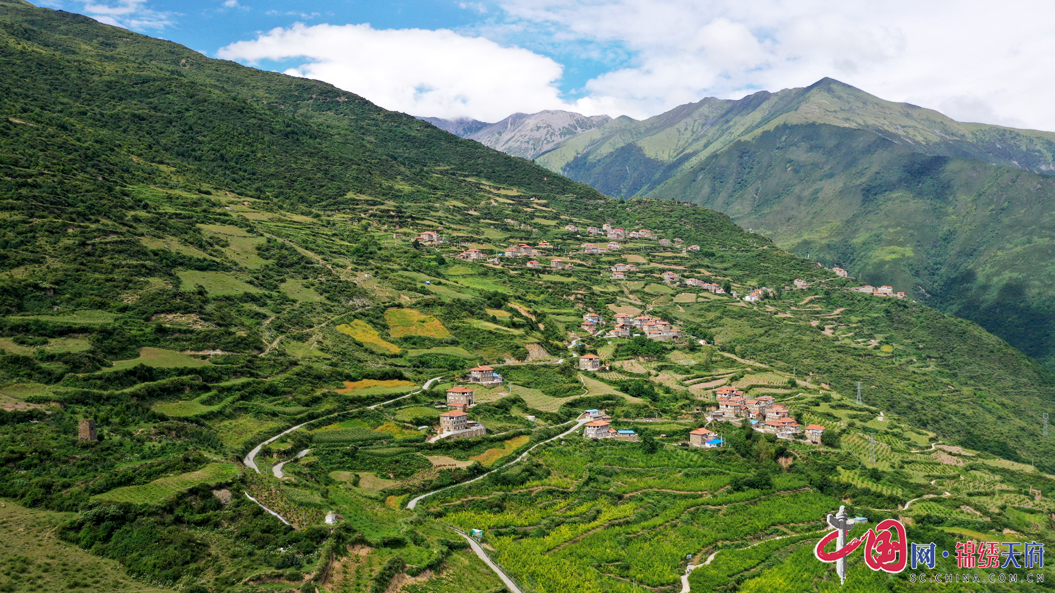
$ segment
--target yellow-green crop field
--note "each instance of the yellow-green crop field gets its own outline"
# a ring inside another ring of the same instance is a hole
[[[365,321],[356,319],[349,324],[343,324],[336,326],[336,330],[351,337],[365,346],[379,352],[395,354],[402,350],[398,346],[383,339],[378,332]]]
[[[385,313],[385,319],[389,326],[389,332],[392,337],[419,336],[443,339],[450,338],[451,335],[439,320],[433,316],[423,314],[413,309],[387,309]]]

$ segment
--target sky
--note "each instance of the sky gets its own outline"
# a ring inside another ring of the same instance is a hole
[[[80,13],[112,25],[177,42],[211,57],[233,60],[248,66],[322,80],[388,108],[413,115],[497,121],[513,113],[553,109],[643,119],[709,96],[734,100],[755,92],[807,86],[827,75],[887,100],[907,102],[937,110],[957,120],[1055,131],[1055,34],[1055,3],[1050,0],[886,0],[882,2],[851,0],[335,0],[34,0],[38,5]]]

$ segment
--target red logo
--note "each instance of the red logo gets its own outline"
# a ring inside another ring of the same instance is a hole
[[[844,544],[847,531],[852,528],[853,522],[840,529],[832,531],[819,541],[815,547],[815,557],[822,562],[837,563],[840,579],[845,579],[845,558],[862,546],[866,564],[874,571],[884,571],[890,573],[899,573],[905,570],[908,560],[908,546],[906,530],[902,522],[892,519],[881,521],[874,529],[869,529],[864,535]],[[825,547],[832,542],[836,542],[836,549],[830,552],[825,551]]]

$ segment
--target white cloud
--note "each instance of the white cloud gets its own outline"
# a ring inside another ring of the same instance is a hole
[[[223,3],[223,7],[228,8],[234,8],[239,7],[239,3],[238,0],[225,0]]]
[[[134,30],[163,29],[173,24],[173,13],[154,10],[146,6],[148,0],[123,0],[96,2],[81,0],[83,14],[84,14],[106,24]]]
[[[1045,0],[1008,0],[999,4],[948,0],[867,2],[860,0],[621,0],[499,0],[508,15],[537,34],[539,24],[550,29],[555,44],[570,37],[602,44],[620,43],[636,56],[625,67],[599,75],[586,85],[590,101],[631,114],[655,114],[708,95],[734,99],[759,89],[776,90],[810,84],[827,75],[889,100],[910,102],[946,111],[951,117],[1055,130],[1055,110],[1051,109],[1054,88],[1045,81],[1055,69],[1055,36],[1050,35],[1050,23],[1055,21],[1055,4]]]
[[[299,23],[289,28],[278,28],[260,35],[254,40],[238,42],[219,49],[218,57],[256,64],[263,60],[305,60],[286,73],[327,81],[341,88],[361,95],[386,108],[417,115],[448,117],[469,116],[495,122],[513,112],[568,107],[560,98],[555,83],[562,75],[562,66],[551,59],[520,48],[506,47],[484,38],[463,36],[448,30],[376,30],[366,24],[341,26],[327,25],[307,26]]]
[[[1047,0],[1007,0],[999,4],[945,0],[889,0],[882,2],[848,0],[462,0],[457,6],[486,16],[463,30],[376,30],[367,25],[301,25],[274,30],[224,48],[219,56],[253,62],[303,60],[292,72],[324,80],[390,108],[420,115],[467,116],[493,121],[520,110],[565,109],[587,113],[647,117],[705,97],[738,98],[756,91],[803,87],[828,75],[881,97],[938,109],[957,119],[1055,130],[1054,87],[1046,82],[1055,68],[1055,38],[1048,23],[1055,22],[1055,4]],[[548,56],[573,55],[594,62],[599,73],[575,91],[576,101],[561,98],[562,65]],[[114,6],[140,6],[144,0],[122,0]]]

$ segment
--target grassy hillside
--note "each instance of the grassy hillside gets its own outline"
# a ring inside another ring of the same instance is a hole
[[[740,565],[720,553],[711,569],[693,575],[694,590],[758,580],[761,589],[795,571],[825,572],[807,586],[827,588],[832,573],[802,559],[805,538],[842,499],[874,517],[917,499],[918,538],[1015,537],[1050,540],[1055,442],[1041,437],[1035,415],[1055,402],[1053,376],[980,327],[908,301],[857,295],[847,281],[744,230],[716,211],[674,201],[620,200],[317,82],[258,72],[73,15],[0,0],[0,47],[6,72],[0,97],[0,228],[4,247],[0,275],[0,502],[65,516],[34,531],[79,547],[112,571],[73,586],[167,587],[187,591],[498,592],[503,584],[450,527],[484,528],[491,552],[528,591],[672,590],[686,554],[710,554],[716,545],[763,543]],[[704,418],[722,384],[780,399],[804,422],[820,422],[840,437],[824,447],[774,439],[730,423],[717,427],[730,442],[723,451],[682,450],[678,445]],[[508,383],[479,389],[470,416],[488,429],[483,438],[432,440],[445,390],[482,362],[496,367]],[[615,313],[658,315],[683,329],[684,338],[666,343],[588,335],[580,326],[584,313],[600,314],[611,328]],[[642,443],[587,443],[568,431],[583,408],[606,408],[621,429],[638,429]],[[564,230],[607,223],[684,241],[666,246],[655,240],[620,241],[620,250],[586,255],[587,234]],[[52,583],[49,562],[7,557],[0,586],[16,592]],[[741,295],[766,285],[773,297],[754,304],[661,279],[664,270],[727,285]],[[456,255],[472,247],[493,255],[521,242],[538,247],[532,257],[460,261]],[[576,358],[593,351],[612,366],[596,373],[579,370]],[[99,441],[78,441],[79,420],[96,420]],[[624,261],[640,268],[613,281],[609,268]],[[873,431],[883,445],[872,461],[865,439]],[[857,380],[865,383],[864,406],[849,397]],[[445,241],[430,246],[414,238],[428,230]],[[795,277],[811,282],[810,290],[790,290]],[[437,490],[412,511],[408,501]]]
[[[927,109],[884,101],[827,78],[808,88],[756,94],[735,102],[708,99],[641,122],[615,122],[570,140],[537,161],[613,196],[643,196],[689,201],[727,213],[741,226],[763,232],[782,247],[832,265],[841,265],[867,283],[893,285],[934,307],[974,321],[1050,367],[1055,366],[1053,314],[1051,230],[1055,189],[1051,179],[1053,134],[959,123]]]

